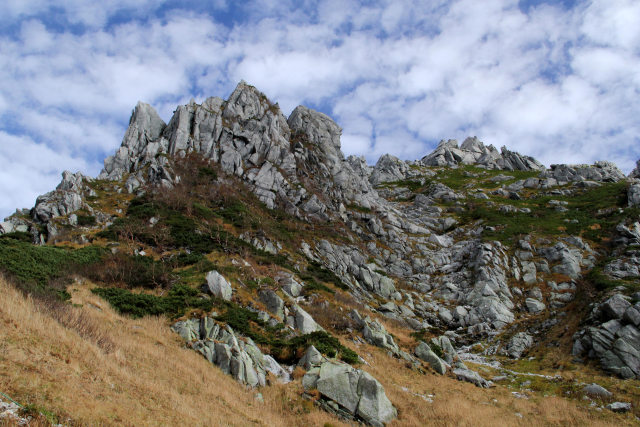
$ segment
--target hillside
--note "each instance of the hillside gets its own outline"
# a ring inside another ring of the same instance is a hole
[[[640,414],[640,208],[639,170],[626,177],[613,163],[544,166],[531,157],[482,143],[476,138],[442,141],[433,153],[413,162],[385,155],[372,167],[361,158],[341,154],[339,126],[325,115],[300,106],[287,118],[263,93],[242,81],[228,99],[212,98],[178,107],[167,125],[148,104],[137,104],[121,146],[97,178],[65,172],[57,189],[39,197],[33,209],[20,210],[0,224],[0,268],[4,271],[2,308],[3,338],[1,390],[27,407],[38,423],[154,425],[159,423],[209,425],[333,425],[354,421],[372,425],[494,425],[498,418],[506,424],[634,424]]]

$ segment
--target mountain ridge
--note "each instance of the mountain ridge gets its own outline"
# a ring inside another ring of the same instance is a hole
[[[372,167],[362,158],[342,154],[339,127],[330,117],[300,105],[286,118],[277,106],[255,88],[241,81],[226,101],[216,97],[179,106],[166,124],[149,104],[137,103],[119,150],[107,158],[97,179],[66,172],[56,190],[38,197],[34,209],[18,211],[0,224],[0,234],[9,247],[12,236],[43,246],[77,245],[109,250],[102,267],[83,274],[106,287],[99,294],[127,314],[130,287],[169,289],[169,295],[146,301],[164,311],[169,297],[182,301],[172,328],[195,350],[243,384],[265,386],[267,377],[289,378],[283,365],[304,367],[302,383],[308,395],[318,392],[317,405],[343,418],[380,426],[400,416],[379,380],[353,366],[366,360],[332,338],[336,334],[353,344],[368,343],[404,361],[413,370],[430,369],[485,388],[494,385],[468,366],[495,366],[523,360],[528,353],[544,359],[544,344],[558,349],[561,366],[594,365],[632,382],[640,378],[640,261],[636,248],[640,243],[640,187],[638,167],[627,178],[612,162],[545,167],[531,157],[483,143],[476,138],[442,141],[432,153],[412,162],[384,154]],[[493,380],[502,388],[513,373],[499,369]],[[400,341],[388,332],[382,318],[404,331]],[[0,263],[10,273],[16,274],[9,264]]]

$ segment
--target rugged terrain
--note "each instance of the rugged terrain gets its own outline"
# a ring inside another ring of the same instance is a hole
[[[359,422],[372,425],[495,424],[496,417],[508,424],[633,424],[640,413],[640,166],[627,177],[612,163],[544,166],[531,157],[482,143],[476,138],[442,141],[433,153],[413,162],[385,155],[372,167],[362,158],[341,154],[339,126],[324,114],[299,106],[287,117],[261,92],[242,81],[228,99],[212,98],[178,107],[167,125],[148,104],[137,103],[121,146],[97,178],[65,172],[58,188],[37,198],[34,208],[20,210],[0,224],[0,265],[6,276],[3,306],[2,390],[27,407],[35,422],[154,424],[164,417],[175,423],[216,424],[305,424]],[[62,388],[54,385],[58,377],[70,378]]]

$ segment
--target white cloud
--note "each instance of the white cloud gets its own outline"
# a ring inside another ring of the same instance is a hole
[[[82,158],[69,156],[42,144],[36,143],[28,137],[15,136],[0,131],[0,163],[5,165],[0,172],[0,194],[4,194],[0,201],[0,211],[3,217],[10,214],[18,208],[31,208],[34,204],[36,195],[53,190],[61,180],[61,171],[66,170],[73,171],[95,169],[97,165],[89,163]]]
[[[580,2],[569,10],[543,3],[523,13],[515,0],[457,0],[360,2],[329,0],[306,3],[266,0],[243,3],[209,2],[212,9],[236,10],[237,24],[216,22],[207,14],[180,9],[174,2],[129,1],[95,2],[68,0],[52,8],[49,2],[30,0],[6,0],[6,11],[0,22],[11,23],[12,33],[0,32],[0,110],[5,124],[0,127],[2,146],[24,147],[42,160],[53,152],[62,157],[36,179],[43,183],[24,192],[30,198],[55,186],[64,165],[95,174],[104,155],[112,153],[120,142],[130,113],[137,100],[149,101],[167,121],[177,104],[214,95],[226,97],[241,78],[260,88],[288,114],[297,104],[318,105],[344,128],[342,141],[345,154],[364,154],[371,163],[386,151],[403,158],[419,158],[433,149],[438,140],[476,135],[485,142],[536,156],[544,162],[588,162],[610,158],[629,171],[640,154],[640,101],[637,96],[640,86],[640,5],[637,1]],[[26,171],[16,157],[4,173],[23,177]],[[65,22],[83,26],[81,31],[69,32]],[[171,10],[163,17],[156,13],[163,4]],[[54,15],[56,26],[45,20]]]

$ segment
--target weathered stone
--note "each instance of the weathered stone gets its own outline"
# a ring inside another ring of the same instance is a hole
[[[607,405],[606,408],[614,412],[622,413],[627,412],[631,410],[631,405],[630,403],[618,402],[614,402],[612,403]]]
[[[334,408],[343,410],[343,414],[351,416],[355,419],[359,419],[370,425],[381,427],[392,420],[397,416],[397,412],[387,397],[381,384],[369,374],[341,362],[325,361],[319,367],[313,367],[304,375],[302,382],[305,390],[317,389],[323,399],[329,399],[329,406],[337,404]]]
[[[299,306],[295,305],[293,309],[295,316],[295,327],[303,334],[307,334],[318,331],[323,331],[324,329],[319,325],[315,321],[310,315]]]
[[[274,314],[281,319],[284,317],[284,301],[272,290],[261,290],[258,294],[259,299],[264,303],[269,311]]]
[[[533,345],[533,337],[525,332],[519,332],[512,337],[509,341],[504,352],[508,355],[513,358],[520,358],[527,349]]]
[[[415,355],[422,360],[428,363],[435,371],[441,375],[443,375],[446,373],[447,367],[444,361],[437,356],[431,349],[428,344],[421,341],[415,350]]]
[[[589,396],[602,399],[607,399],[611,397],[612,393],[607,390],[603,387],[595,383],[593,383],[588,385],[583,388],[583,392]]]
[[[457,368],[452,371],[458,380],[463,381],[470,382],[478,387],[485,388],[491,387],[493,383],[482,378],[477,372],[467,369]]]
[[[542,312],[546,308],[545,304],[538,300],[533,298],[526,298],[525,303],[527,309],[530,313],[535,314]]]
[[[230,284],[221,274],[214,270],[207,272],[206,280],[206,284],[204,285],[204,289],[216,297],[229,301],[232,295],[232,289]]]
[[[368,373],[363,371],[358,382],[357,391],[360,398],[357,408],[356,415],[372,426],[382,426],[391,421],[397,417],[397,411],[388,398],[382,385]]]

